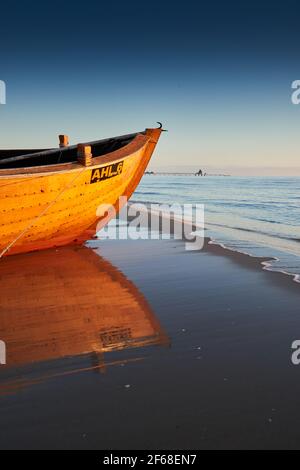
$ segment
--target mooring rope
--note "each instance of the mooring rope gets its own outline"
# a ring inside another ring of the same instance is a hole
[[[86,169],[85,166],[72,180],[70,183],[68,183],[66,187],[58,194],[54,200],[50,202],[48,206],[44,209],[43,209],[41,213],[36,216],[28,225],[12,242],[8,244],[5,248],[0,254],[0,259],[18,242],[34,225],[40,218],[44,216],[47,211],[53,206],[64,193],[66,191],[72,186],[77,179]]]

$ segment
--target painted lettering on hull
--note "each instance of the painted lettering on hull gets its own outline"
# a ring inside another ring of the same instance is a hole
[[[115,177],[121,174],[122,174],[124,163],[124,161],[116,163],[107,166],[96,169],[93,170],[91,176],[91,184],[100,182],[101,181]]]

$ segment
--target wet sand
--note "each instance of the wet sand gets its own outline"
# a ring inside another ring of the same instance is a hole
[[[8,365],[0,367],[0,449],[298,449],[300,436],[298,399],[300,391],[300,368],[291,364],[291,343],[300,337],[299,286],[284,275],[263,271],[258,260],[224,251],[221,247],[207,246],[200,252],[186,252],[182,242],[168,241],[104,241],[94,250],[69,248],[3,259],[0,269],[1,294],[0,319],[0,339],[6,339],[8,347]]]

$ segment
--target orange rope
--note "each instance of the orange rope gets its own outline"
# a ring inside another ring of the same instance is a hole
[[[6,246],[4,250],[0,253],[0,259],[14,246],[16,242],[22,238],[34,225],[40,218],[44,216],[49,209],[53,206],[64,193],[66,191],[70,188],[77,179],[86,169],[85,166],[75,177],[56,197],[53,201],[51,201],[47,207],[31,221],[25,229],[10,243]]]

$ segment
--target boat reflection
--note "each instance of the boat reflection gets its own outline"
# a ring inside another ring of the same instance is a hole
[[[7,365],[0,367],[0,388],[2,388],[5,371],[25,366],[39,364],[63,358],[85,355],[89,356],[89,368],[104,370],[106,365],[105,353],[115,351],[152,345],[164,345],[170,343],[147,301],[131,281],[114,266],[86,247],[67,247],[58,249],[4,258],[0,264],[0,291],[1,295],[0,316],[0,339],[6,343]]]

